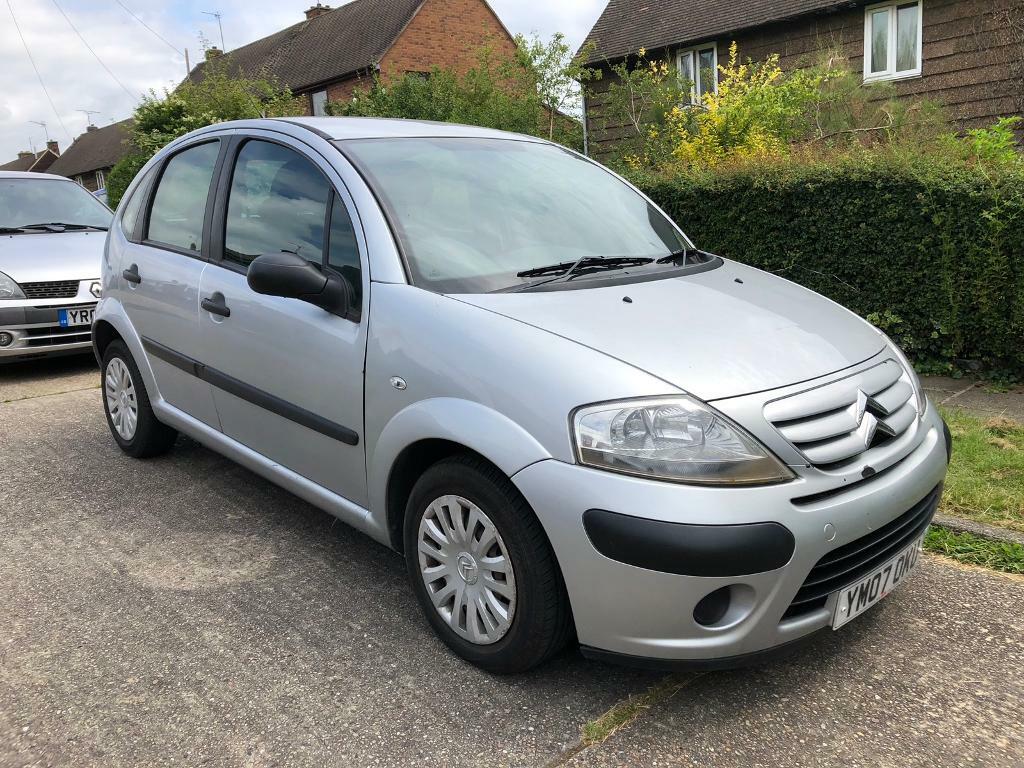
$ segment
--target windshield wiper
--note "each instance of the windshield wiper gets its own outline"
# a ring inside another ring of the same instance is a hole
[[[690,248],[685,248],[658,259],[657,264],[665,264],[681,262],[677,265],[684,267],[688,265],[691,257],[696,257],[701,255],[701,250]]]
[[[15,229],[15,231],[23,230],[44,229],[49,229],[53,231],[79,230],[90,229],[105,231],[109,228],[103,226],[86,224],[55,222],[50,222],[46,223],[32,224],[23,225]]]
[[[518,272],[517,276],[522,278],[537,277],[554,274],[560,279],[568,279],[584,270],[588,271],[601,271],[611,269],[617,269],[629,266],[638,266],[653,263],[653,259],[645,257],[583,257],[574,262],[566,262]]]

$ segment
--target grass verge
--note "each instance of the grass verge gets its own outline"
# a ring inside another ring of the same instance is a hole
[[[616,731],[634,721],[650,708],[660,702],[668,699],[693,680],[697,675],[684,676],[672,675],[646,692],[629,698],[617,704],[600,717],[585,724],[581,730],[581,742],[583,747],[589,747],[603,742],[613,735]]]
[[[952,457],[940,511],[945,514],[1024,532],[1024,425],[1003,418],[980,419],[956,408],[943,412],[952,433],[954,445]]]
[[[987,567],[992,569],[1015,574],[1024,574],[1024,546],[1013,543],[996,541],[967,533],[958,533],[934,526],[928,533],[925,542],[925,549],[967,564]]]

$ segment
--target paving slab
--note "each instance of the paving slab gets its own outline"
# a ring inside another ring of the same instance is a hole
[[[906,768],[913,766],[985,766],[989,768],[1021,768],[1024,757],[1024,579],[954,565],[927,555],[919,572],[902,588],[840,632],[825,631],[806,651],[785,662],[750,670],[702,675],[604,743],[579,753],[568,765],[595,767],[627,765],[768,768],[823,766]]]
[[[26,398],[100,387],[99,372],[94,358],[91,352],[87,354],[47,358],[17,362],[0,362],[0,403]]]
[[[182,437],[170,455],[143,463],[121,455],[107,433],[97,388],[0,404],[0,766],[68,765],[361,766],[695,765],[708,766],[1024,766],[1024,580],[956,566],[929,556],[913,581],[840,633],[823,632],[797,659],[747,671],[702,675],[603,744],[576,752],[581,724],[662,681],[663,676],[589,663],[571,651],[530,675],[507,679],[488,675],[458,661],[434,638],[415,603],[397,555],[247,471]]]
[[[984,381],[967,377],[956,379],[949,377],[925,376],[921,378],[923,387],[933,402],[947,408],[961,408],[979,417],[995,417],[1000,416],[1024,423],[1024,386],[1017,385],[1005,391],[995,391]]]
[[[976,385],[976,380],[969,378],[956,378],[944,376],[921,376],[920,379],[923,387],[929,394],[937,402],[965,389]]]
[[[586,662],[573,651],[532,674],[515,678],[492,677],[459,661],[435,639],[411,594],[399,556],[272,485],[184,438],[167,457],[143,463],[121,455],[106,431],[98,389],[0,404],[0,674],[0,766],[61,765],[76,766],[205,765],[283,766],[542,765],[578,741],[580,727],[625,697],[648,688],[658,676]]]
[[[954,407],[961,408],[982,417],[1001,417],[1024,423],[1024,393],[1016,390],[1008,392],[994,392],[988,391],[982,387],[977,387],[955,397],[947,403],[947,407]]]

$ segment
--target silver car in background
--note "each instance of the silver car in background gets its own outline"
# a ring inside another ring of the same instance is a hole
[[[39,356],[89,351],[91,347],[91,325],[95,306],[100,296],[100,267],[106,235],[113,213],[77,183],[61,176],[35,173],[0,172],[0,362]]]
[[[434,631],[460,656],[495,673],[519,672],[545,661],[574,639],[589,656],[639,665],[736,665],[755,660],[860,616],[910,576],[940,496],[950,450],[949,434],[904,356],[883,334],[847,310],[791,282],[699,250],[669,218],[626,181],[580,155],[539,139],[462,126],[366,119],[312,118],[224,123],[195,132],[167,146],[142,170],[119,208],[108,241],[93,340],[102,367],[104,408],[113,438],[131,457],[157,456],[183,432],[403,553],[414,591]]]

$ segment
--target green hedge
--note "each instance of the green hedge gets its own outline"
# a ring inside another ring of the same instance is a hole
[[[858,161],[844,160],[831,165],[788,163],[723,171],[694,178],[639,179],[640,186],[669,213],[702,249],[776,273],[832,298],[875,323],[898,341],[924,371],[939,372],[977,363],[998,376],[1024,376],[1024,171],[987,172],[976,169],[867,158]]]

